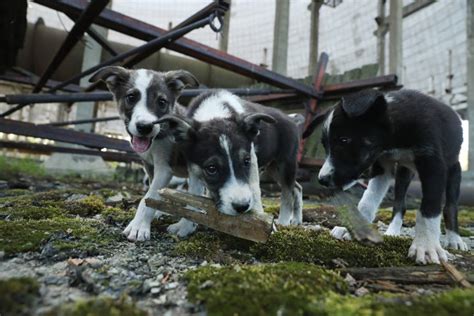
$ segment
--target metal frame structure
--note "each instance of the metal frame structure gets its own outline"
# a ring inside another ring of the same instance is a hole
[[[76,23],[73,27],[44,73],[39,78],[18,70],[0,75],[0,79],[34,86],[32,94],[0,95],[0,102],[15,105],[0,115],[0,132],[54,140],[62,142],[78,144],[92,149],[87,149],[5,141],[0,141],[0,147],[15,148],[23,151],[44,153],[57,152],[68,152],[103,156],[105,160],[128,161],[140,161],[127,141],[110,138],[102,135],[59,128],[63,126],[117,120],[119,117],[108,117],[62,122],[56,122],[38,125],[4,118],[28,105],[55,102],[106,101],[112,99],[112,94],[104,91],[93,92],[97,85],[82,88],[76,85],[79,79],[92,73],[106,65],[118,64],[128,67],[132,67],[155,52],[164,47],[281,89],[228,89],[255,102],[287,101],[294,102],[290,107],[294,110],[303,110],[301,100],[307,102],[305,128],[317,110],[318,101],[335,98],[350,92],[370,87],[396,88],[397,78],[393,75],[324,86],[323,81],[328,59],[327,54],[323,53],[320,58],[312,86],[274,72],[231,55],[183,37],[188,32],[208,25],[213,31],[218,32],[222,26],[223,16],[230,6],[224,0],[216,0],[168,31],[127,16],[106,8],[109,0],[33,0],[37,3],[64,13]],[[86,32],[110,54],[109,59],[63,82],[57,82],[50,79],[65,58]],[[105,39],[93,30],[92,23],[147,42],[143,45],[119,54],[111,47]],[[320,161],[302,157],[304,143],[302,140],[298,157],[301,167],[313,167],[319,165]],[[183,92],[184,96],[190,97],[200,94],[204,89],[190,89]],[[49,93],[39,93],[47,87]]]

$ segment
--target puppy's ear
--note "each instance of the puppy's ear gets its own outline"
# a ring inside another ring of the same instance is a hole
[[[190,140],[195,133],[195,129],[193,128],[192,123],[181,117],[173,115],[166,115],[154,122],[160,124],[167,125],[162,127],[167,130],[170,135],[173,136],[175,142],[178,143]]]
[[[316,128],[326,120],[330,112],[334,110],[334,109],[333,105],[331,107],[327,109],[316,114],[311,122],[305,130],[302,135],[303,139],[304,139],[310,136]]]
[[[165,73],[165,81],[170,90],[174,91],[178,96],[185,87],[197,88],[199,86],[199,82],[194,75],[187,71],[183,70],[177,70],[175,71],[170,71]]]
[[[272,116],[262,113],[251,113],[253,114],[249,114],[242,117],[241,125],[245,133],[252,138],[256,137],[258,134],[261,128],[261,123],[262,121],[267,123],[272,124],[276,123],[276,121]]]
[[[102,68],[90,77],[89,82],[94,83],[99,82],[97,81],[102,81],[106,83],[109,90],[113,91],[119,84],[124,83],[128,81],[130,77],[130,71],[125,68],[118,66],[108,66]]]
[[[342,109],[348,116],[350,118],[360,117],[367,114],[380,115],[385,113],[387,106],[386,100],[384,96],[381,92],[376,90],[371,89],[369,90],[365,90],[343,97],[341,100]]]

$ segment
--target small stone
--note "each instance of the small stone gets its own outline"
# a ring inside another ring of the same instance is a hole
[[[82,194],[74,193],[65,200],[67,202],[75,202],[83,199],[87,197],[87,195]]]
[[[151,288],[150,293],[153,295],[159,294],[161,292],[161,288],[157,287],[153,287],[155,288]]]
[[[350,286],[356,286],[354,285],[358,282],[348,273],[345,278],[345,280],[348,284]]]
[[[122,194],[123,193],[118,193],[118,194],[108,197],[105,202],[107,204],[116,204],[120,202],[125,198]]]
[[[172,282],[170,283],[169,283],[165,285],[165,289],[169,290],[174,289],[178,286],[178,283],[176,282]]]
[[[8,183],[7,181],[1,180],[0,181],[0,190],[5,190],[9,188]]]
[[[368,289],[364,287],[362,287],[358,288],[355,292],[355,295],[359,297],[365,296],[365,295],[369,294],[369,290]]]
[[[108,272],[110,273],[108,274],[118,274],[119,272],[119,270],[115,268],[111,268]]]
[[[214,282],[210,280],[208,280],[206,281],[199,286],[200,289],[206,289],[212,287],[214,284]]]
[[[203,266],[207,266],[208,264],[208,263],[206,260],[204,261],[199,265]]]
[[[153,300],[156,304],[161,305],[165,304],[167,300],[167,296],[168,295],[165,294],[161,295],[158,299],[154,300]]]

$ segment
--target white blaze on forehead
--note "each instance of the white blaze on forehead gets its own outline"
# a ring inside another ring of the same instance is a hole
[[[333,118],[334,110],[332,110],[329,114],[324,123],[324,129],[325,129],[328,134],[329,132],[330,126],[332,122]]]
[[[129,126],[129,129],[132,134],[137,135],[139,134],[136,128],[137,122],[150,123],[158,119],[155,114],[149,111],[147,107],[147,90],[153,78],[152,74],[148,71],[144,69],[140,69],[135,72],[134,78],[133,87],[139,90],[140,94],[140,98],[133,108],[133,110]],[[153,133],[155,136],[159,131],[159,126],[157,123],[154,128]]]
[[[232,115],[231,111],[229,107],[239,114],[243,113],[244,109],[240,98],[233,94],[227,91],[223,90],[212,95],[203,101],[193,116],[194,120],[201,122],[207,121],[218,118],[228,118]]]
[[[219,138],[220,145],[226,154],[227,161],[229,169],[229,176],[227,180],[223,186],[220,190],[220,197],[221,207],[220,211],[226,214],[233,215],[237,215],[233,208],[232,203],[241,204],[247,204],[251,207],[253,203],[253,195],[249,185],[249,183],[244,183],[236,178],[233,163],[232,161],[230,147],[228,138],[224,135],[221,135]]]

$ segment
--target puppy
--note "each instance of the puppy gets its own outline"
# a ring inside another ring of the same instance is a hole
[[[101,69],[90,78],[90,82],[104,81],[113,95],[118,107],[120,115],[131,138],[132,148],[140,155],[144,162],[145,169],[151,181],[147,192],[140,202],[134,218],[125,229],[124,233],[130,241],[142,241],[150,238],[150,225],[155,215],[155,210],[145,206],[145,198],[159,198],[158,190],[168,185],[173,174],[182,177],[187,177],[186,164],[166,132],[160,124],[154,124],[159,119],[168,114],[181,115],[186,111],[176,102],[184,86],[197,87],[199,84],[196,78],[189,72],[183,70],[164,72],[157,72],[143,69],[131,70],[116,66],[109,66]],[[183,220],[169,227],[167,231],[183,236],[194,230],[195,225],[191,222]],[[196,190],[201,191],[190,186],[190,191]],[[160,216],[162,212],[157,212],[156,217]]]
[[[253,209],[263,213],[259,180],[259,168],[266,168],[280,185],[282,190],[281,207],[278,222],[283,225],[302,224],[302,190],[295,178],[297,163],[297,152],[300,132],[292,119],[278,110],[243,100],[227,91],[219,91],[205,93],[194,99],[190,105],[185,119],[178,116],[168,115],[162,118],[160,122],[170,124],[169,129],[182,148],[188,164],[188,171],[190,182],[199,182],[207,188],[209,194],[214,200],[220,212],[230,215],[237,215]]]
[[[447,246],[457,249],[467,250],[467,246],[462,240],[458,233],[457,212],[461,178],[461,169],[458,158],[462,141],[462,130],[460,118],[451,108],[435,99],[412,90],[402,90],[385,94],[375,90],[366,90],[345,97],[331,110],[315,118],[303,136],[307,137],[318,124],[324,122],[322,141],[327,154],[326,160],[319,173],[319,180],[322,185],[344,188],[350,187],[367,169],[371,168],[371,179],[358,205],[359,210],[369,222],[372,222],[393,178],[392,171],[396,165],[395,184],[395,201],[392,220],[386,234],[391,235],[399,235],[405,210],[405,194],[415,171],[421,182],[423,196],[420,209],[417,213],[415,237],[409,251],[409,257],[415,257],[417,263],[440,263],[440,260],[447,260],[447,253],[440,245],[440,227],[442,198],[445,193],[446,201],[443,210],[447,236]],[[344,239],[350,237],[345,229],[335,228],[331,234]]]

